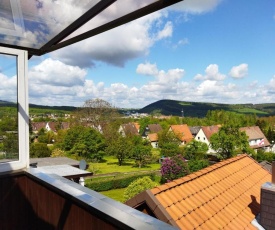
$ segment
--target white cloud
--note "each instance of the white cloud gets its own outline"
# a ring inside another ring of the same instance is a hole
[[[242,78],[246,76],[248,73],[248,64],[244,63],[242,64],[241,64],[237,66],[233,66],[230,71],[229,74],[232,77],[236,79]]]
[[[1,73],[0,74],[0,83],[1,81],[0,88],[0,100],[10,101],[15,102],[17,101],[17,80],[16,76],[10,77],[7,76]]]
[[[181,11],[192,14],[199,14],[208,12],[213,10],[223,1],[221,0],[203,0],[205,1],[197,0],[185,0],[183,1],[178,3],[168,8],[177,11]]]
[[[165,12],[160,11],[139,19],[114,29],[107,32],[85,40],[81,42],[54,52],[50,55],[68,64],[73,65],[77,65],[81,67],[88,67],[93,66],[95,62],[99,61],[122,67],[129,60],[148,54],[151,46],[160,39],[163,39],[172,35],[172,24],[170,21],[161,28],[161,19],[165,16]]]
[[[114,82],[109,86],[105,86],[104,82],[96,82],[86,79],[86,75],[85,70],[78,67],[70,66],[51,59],[47,59],[30,70],[30,103],[49,105],[68,105],[81,106],[87,99],[96,98],[100,98],[109,102],[117,107],[124,108],[139,108],[161,99],[170,99],[188,101],[223,103],[262,103],[263,98],[267,102],[273,102],[275,90],[275,75],[270,81],[267,87],[256,82],[251,82],[251,84],[242,85],[238,85],[231,83],[226,84],[222,81],[212,79],[215,78],[220,79],[219,74],[218,67],[214,65],[209,65],[206,69],[202,81],[198,82],[188,82],[184,81],[185,70],[178,68],[167,70],[158,70],[157,64],[146,63],[138,65],[136,72],[142,74],[149,74],[155,78],[139,87],[133,85],[133,87],[121,82]],[[3,87],[16,82],[15,79],[10,79],[0,74],[0,79]],[[69,75],[76,81],[59,85],[55,84],[56,79],[52,76],[61,76],[57,82],[65,81]],[[81,73],[83,77],[80,77],[75,73]],[[64,71],[59,71],[61,66]],[[55,71],[51,70],[55,67]]]
[[[158,74],[158,72],[159,72],[157,67],[156,64],[152,64],[147,62],[148,63],[142,64],[144,63],[139,64],[136,70],[136,71],[138,74],[147,75],[151,75],[153,76]]]
[[[275,74],[270,80],[268,85],[267,88],[269,93],[274,95],[275,93]]]
[[[73,85],[82,85],[84,81],[85,77],[87,73],[86,70],[80,68],[76,66],[72,66],[68,65],[65,64],[60,61],[51,59],[52,58],[48,58],[40,63],[40,64],[30,69],[29,74],[30,81],[36,84],[45,84],[55,86],[62,86],[69,87]]]
[[[160,40],[168,37],[171,37],[173,32],[173,25],[171,21],[167,22],[162,30],[158,31],[156,38],[156,40]]]
[[[183,38],[185,39],[182,39],[178,41],[178,45],[184,45],[189,44],[189,40],[187,38]]]
[[[217,64],[210,64],[205,70],[205,75],[199,74],[197,74],[194,78],[194,80],[210,80],[221,81],[225,79],[226,77],[226,75],[222,74],[219,72],[219,68]]]

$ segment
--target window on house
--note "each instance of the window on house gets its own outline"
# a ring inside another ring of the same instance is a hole
[[[0,172],[20,169],[24,168],[28,165],[29,149],[28,120],[28,113],[27,92],[26,88],[27,84],[26,80],[27,58],[27,52],[23,51],[0,47],[0,77],[1,81],[0,88],[0,167]]]

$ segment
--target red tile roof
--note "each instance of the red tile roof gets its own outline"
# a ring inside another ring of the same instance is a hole
[[[151,142],[155,142],[158,141],[158,134],[156,133],[150,133],[152,134],[148,134],[148,138]]]
[[[213,126],[206,126],[202,127],[202,131],[203,131],[207,139],[210,141],[210,138],[213,134],[218,132],[220,127],[221,126],[215,125]]]
[[[218,163],[192,174],[144,192],[142,197],[148,197],[142,202],[135,197],[131,199],[129,203],[133,208],[145,203],[149,206],[154,207],[152,210],[156,217],[166,222],[185,230],[192,229],[257,229],[251,222],[260,211],[260,189],[262,184],[271,180],[271,174],[253,159],[244,154]]]
[[[189,128],[186,124],[181,124],[183,125],[171,125],[170,128],[173,132],[182,142],[186,142],[187,143],[191,141],[192,139],[193,141],[193,136]]]

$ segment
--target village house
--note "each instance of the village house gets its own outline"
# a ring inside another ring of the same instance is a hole
[[[200,131],[201,127],[202,126],[189,126],[190,132],[191,132],[193,137],[195,138],[199,131]]]
[[[202,142],[207,144],[208,148],[208,152],[206,153],[215,153],[215,152],[211,147],[210,142],[210,138],[213,134],[218,132],[220,127],[221,126],[216,125],[214,126],[205,126],[201,127],[199,131],[195,137],[195,140]]]
[[[158,134],[156,133],[149,133],[146,138],[150,143],[153,148],[158,148]]]
[[[69,129],[69,122],[55,122],[49,121],[51,122],[33,122],[31,123],[33,132],[36,134],[43,128],[46,130],[44,131],[51,131],[55,133],[58,131],[56,130],[62,129],[66,130]]]
[[[189,126],[188,128],[187,124],[183,124],[179,125],[171,125],[169,128],[168,132],[173,132],[174,135],[179,139],[181,143],[180,145],[184,145],[188,143],[193,140],[193,136],[191,132],[190,131]]]
[[[158,133],[162,131],[162,127],[158,124],[150,124],[146,126],[142,134],[142,137],[145,138],[149,135],[147,134]]]
[[[271,151],[271,147],[272,148],[269,142],[259,127],[260,126],[253,126],[249,127],[243,127],[239,130],[245,132],[248,137],[249,146],[255,150],[257,151],[257,150],[261,149],[265,151]]]
[[[272,184],[271,182],[271,174],[252,158],[245,154],[238,156],[218,163],[181,178],[172,181],[141,193],[126,202],[126,204],[142,212],[159,219],[176,227],[183,230],[204,229],[226,229],[230,230],[241,229],[275,229],[275,221],[274,217],[275,211],[275,183],[272,176]]]
[[[137,123],[132,122],[130,123],[120,125],[118,132],[124,137],[128,136],[139,135],[139,133],[140,125]]]

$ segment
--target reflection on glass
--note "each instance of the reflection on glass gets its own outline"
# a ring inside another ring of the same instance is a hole
[[[17,101],[17,70],[16,66],[17,62],[16,57],[7,55],[0,54],[0,108],[0,162],[5,162],[19,159],[18,138],[18,124]]]
[[[33,0],[0,0],[0,43],[16,45],[32,48],[40,48],[44,45],[51,39],[58,34],[73,22],[81,16],[97,3],[100,1],[98,0],[57,0],[53,1]]]
[[[63,40],[64,41],[93,29],[108,23],[123,16],[133,12],[151,4],[157,1],[158,0],[138,0],[140,1],[132,0],[120,0],[115,2],[110,6],[104,10],[99,14],[86,23],[78,29]]]

